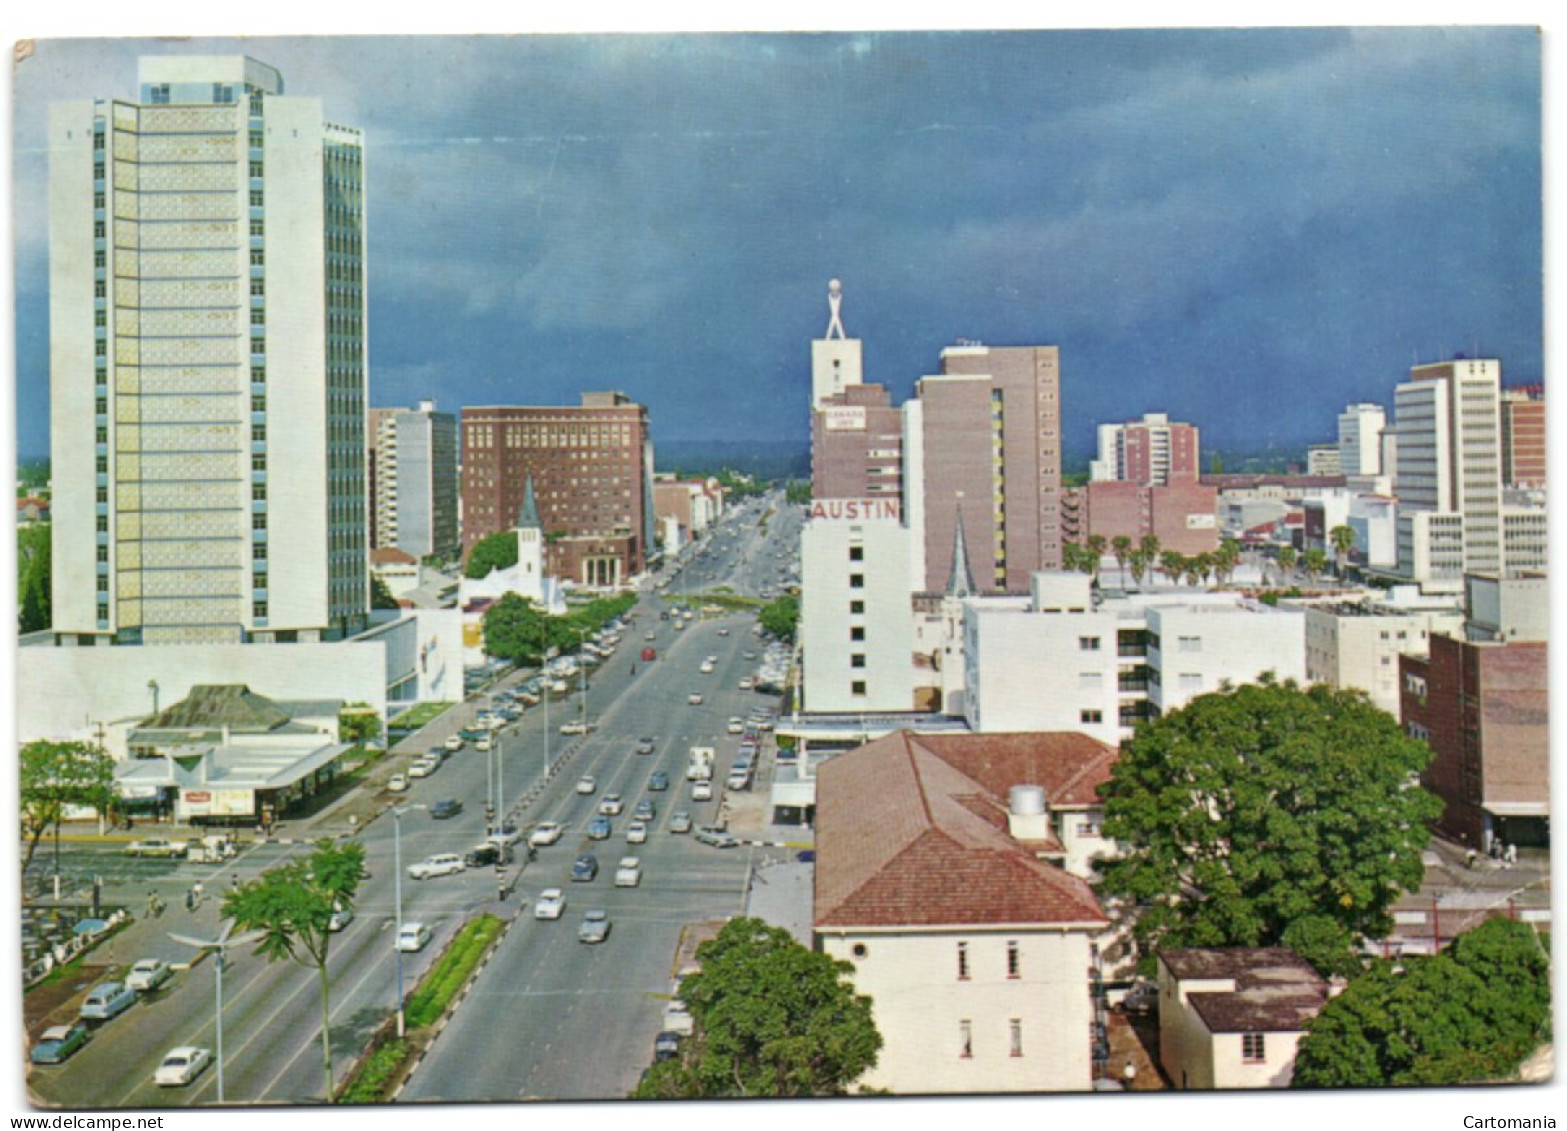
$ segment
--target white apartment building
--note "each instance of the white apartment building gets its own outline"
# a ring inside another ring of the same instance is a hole
[[[1179,708],[1198,695],[1253,681],[1267,671],[1281,679],[1305,680],[1304,619],[1298,610],[1273,608],[1232,593],[1184,594],[1154,593],[1096,598],[1085,574],[1039,573],[1028,598],[976,598],[965,602],[963,659],[966,675],[965,716],[973,732],[1078,730],[1113,745],[1131,736],[1138,722]]]
[[[919,537],[901,522],[901,508],[895,499],[876,498],[861,500],[815,500],[801,534],[801,611],[799,633],[803,654],[803,709],[815,713],[910,711],[914,683],[912,595],[914,583],[909,571],[912,538]]]
[[[1399,574],[1433,590],[1459,591],[1464,572],[1501,572],[1505,567],[1501,511],[1500,362],[1493,359],[1460,359],[1413,367],[1410,380],[1395,389],[1396,475],[1393,489],[1399,501],[1398,538]]]
[[[461,552],[458,506],[460,494],[458,459],[458,426],[456,414],[437,412],[435,402],[426,400],[413,409],[373,409],[374,530],[376,548],[394,547],[420,558],[436,555],[455,559]]]
[[[138,99],[101,98],[53,104],[49,116],[51,449],[53,453],[53,626],[58,642],[80,645],[309,641],[343,638],[364,627],[369,603],[366,473],[364,158],[360,132],[329,123],[318,98],[285,95],[281,74],[253,58],[167,55],[142,58]]]
[[[1399,655],[1429,656],[1429,636],[1439,634],[1462,637],[1464,616],[1454,603],[1399,608],[1370,598],[1358,602],[1341,601],[1309,605],[1304,608],[1307,679],[1337,688],[1365,690],[1374,704],[1397,718],[1401,716]]]

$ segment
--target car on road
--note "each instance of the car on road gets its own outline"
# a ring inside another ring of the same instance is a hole
[[[449,737],[445,740],[444,745],[445,749],[450,752],[457,752],[463,749],[465,741],[461,734],[457,734]]]
[[[467,741],[476,741],[488,737],[487,730],[476,727],[462,728],[458,733],[457,737],[462,740]]]
[[[628,844],[641,844],[646,842],[648,834],[648,826],[646,822],[640,821],[632,821],[627,828],[626,833]]]
[[[715,669],[715,665],[713,663],[704,661],[699,667],[699,674],[712,674]]]
[[[430,812],[432,819],[448,819],[456,816],[462,812],[463,808],[462,802],[456,799],[449,798],[439,800],[431,807]]]
[[[430,929],[420,921],[411,921],[403,924],[394,941],[394,948],[400,952],[415,953],[420,951],[430,942],[432,937]]]
[[[727,733],[732,734],[742,734],[745,729],[745,722],[739,717],[732,717],[728,720],[727,727]]]
[[[724,830],[711,827],[703,827],[696,830],[693,837],[699,842],[717,848],[733,848],[739,845],[738,839],[728,832]]]
[[[421,756],[412,763],[407,772],[409,778],[420,778],[430,776],[440,765],[439,761],[431,759],[425,756]]]
[[[489,867],[511,863],[513,856],[510,848],[504,844],[495,842],[487,842],[476,846],[465,854],[463,860],[465,867],[470,868]]]
[[[754,689],[755,681],[753,677],[747,676],[742,678],[737,682],[738,690],[745,691],[750,691]]]
[[[560,733],[564,735],[585,735],[596,728],[597,724],[589,722],[578,721],[565,723],[560,728]]]
[[[644,632],[644,640],[650,642],[654,641],[656,638],[656,632],[650,629]]]
[[[597,791],[597,786],[596,778],[592,775],[583,775],[578,781],[576,785],[576,793],[584,795],[589,795]]]
[[[730,635],[730,630],[726,627],[719,627],[717,634],[721,637],[726,637]]]
[[[560,918],[565,908],[565,897],[563,891],[558,888],[550,888],[541,891],[535,903],[534,914],[535,919],[542,920],[554,920]]]
[[[486,836],[486,841],[495,844],[509,846],[516,844],[523,834],[519,826],[508,824],[497,826],[492,826]]]
[[[703,704],[704,700],[702,693],[698,692],[691,692],[688,696],[688,705],[699,706]]]
[[[711,782],[704,780],[692,782],[691,797],[692,801],[708,801],[712,799],[713,793]]]
[[[131,989],[140,992],[149,992],[155,990],[171,977],[173,972],[168,964],[158,959],[143,959],[134,963],[124,982]]]
[[[583,920],[579,927],[578,934],[579,943],[591,944],[603,943],[610,933],[611,925],[606,912],[601,910],[595,910],[585,913]]]
[[[463,858],[454,853],[434,854],[408,867],[407,871],[410,877],[417,880],[460,873],[465,870]]]
[[[655,745],[655,739],[651,736],[644,736],[639,738],[635,750],[636,754],[641,755],[650,755],[654,753]]]
[[[70,1024],[47,1028],[30,1052],[29,1059],[34,1064],[58,1064],[63,1062],[86,1043],[89,1035],[87,1026],[82,1022],[78,1021]]]
[[[529,845],[537,847],[553,845],[560,840],[566,830],[563,825],[554,821],[543,821],[536,826],[529,837]]]
[[[602,798],[598,807],[598,812],[605,816],[617,816],[623,811],[623,805],[621,795],[617,793],[608,793]]]
[[[669,831],[673,834],[690,833],[693,823],[690,813],[680,809],[672,814],[668,824]]]
[[[662,770],[656,770],[650,776],[647,788],[651,791],[663,791],[667,790],[669,782],[668,774]]]
[[[185,1086],[192,1082],[211,1063],[211,1051],[205,1048],[194,1046],[181,1046],[169,1051],[153,1074],[153,1082],[159,1086]]]
[[[387,788],[390,792],[399,793],[407,791],[410,784],[408,776],[403,773],[397,773],[392,775],[387,784]]]
[[[680,1034],[670,1031],[663,1031],[657,1035],[654,1045],[654,1061],[659,1062],[671,1059],[679,1054],[681,1038]]]
[[[335,904],[327,928],[331,932],[339,932],[345,929],[354,917],[354,911],[351,905]]]
[[[635,887],[639,885],[641,876],[640,858],[633,856],[620,858],[614,878],[614,887]]]
[[[479,752],[488,752],[494,749],[496,743],[491,735],[487,734],[475,741],[475,750]]]
[[[591,882],[597,877],[599,866],[597,859],[594,855],[585,853],[578,856],[573,862],[570,879],[574,882]]]
[[[188,844],[184,841],[177,841],[164,838],[152,838],[134,841],[126,847],[125,854],[134,857],[165,858],[183,858],[188,852]]]
[[[644,799],[636,805],[632,815],[633,820],[647,822],[653,821],[656,816],[656,805],[651,799]]]
[[[600,815],[592,818],[587,828],[587,835],[594,840],[605,840],[611,835],[612,827],[608,817]]]
[[[79,1012],[80,1019],[87,1020],[106,1021],[125,1011],[137,1000],[136,992],[120,981],[104,982],[90,990],[83,1002]]]

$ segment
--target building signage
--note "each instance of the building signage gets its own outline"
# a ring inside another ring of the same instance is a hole
[[[1215,515],[1210,513],[1187,514],[1186,519],[1187,530],[1207,530],[1216,528]]]
[[[214,790],[210,810],[211,815],[238,816],[247,816],[254,812],[255,791],[242,789]]]
[[[901,520],[901,501],[896,498],[879,499],[870,498],[866,499],[829,499],[817,500],[812,505],[811,520],[860,521],[876,519]]]
[[[863,431],[866,427],[866,411],[864,406],[833,406],[825,409],[824,429],[828,431]]]

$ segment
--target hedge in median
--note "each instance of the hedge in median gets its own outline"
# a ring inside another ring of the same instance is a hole
[[[465,984],[503,926],[503,921],[491,915],[483,915],[467,923],[460,931],[451,945],[423,980],[409,1000],[405,1015],[407,1025],[416,1028],[433,1023],[440,1018],[449,1004]]]

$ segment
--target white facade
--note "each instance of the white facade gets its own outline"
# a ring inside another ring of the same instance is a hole
[[[802,601],[799,633],[804,673],[802,708],[814,713],[905,711],[911,709],[915,679],[911,603],[913,583],[908,567],[914,534],[903,525],[895,500],[816,500],[801,534]]]
[[[53,628],[59,635],[112,637],[122,643],[181,644],[341,636],[363,626],[369,603],[366,535],[363,156],[360,134],[326,122],[319,99],[284,96],[278,72],[246,57],[165,56],[142,59],[140,99],[57,102],[49,113],[51,449],[54,453]]]
[[[1087,1037],[1093,1017],[1086,972],[1092,964],[1089,932],[1027,925],[1009,929],[975,925],[944,930],[817,931],[822,952],[853,964],[854,991],[871,996],[875,1025],[887,1038],[876,1065],[859,1084],[900,1094],[1070,1091],[1089,1089],[1092,1080],[1091,1049]]]
[[[1387,568],[1397,565],[1397,501],[1385,495],[1359,494],[1352,499],[1346,521],[1356,533],[1355,550],[1369,566]]]
[[[423,401],[414,409],[400,409],[383,415],[375,438],[376,480],[374,517],[378,546],[392,546],[421,558],[435,554],[454,559],[462,552],[459,525],[458,427],[456,414],[437,412],[434,401]]]
[[[1386,412],[1381,405],[1366,403],[1348,405],[1338,418],[1338,445],[1341,473],[1347,476],[1375,476],[1382,473],[1381,433],[1386,424]]]
[[[1396,718],[1400,717],[1399,655],[1410,654],[1423,657],[1429,655],[1429,638],[1433,633],[1462,636],[1463,617],[1455,608],[1414,610],[1402,613],[1383,612],[1363,605],[1324,605],[1304,609],[1307,679],[1334,687],[1366,691],[1373,703]]]

